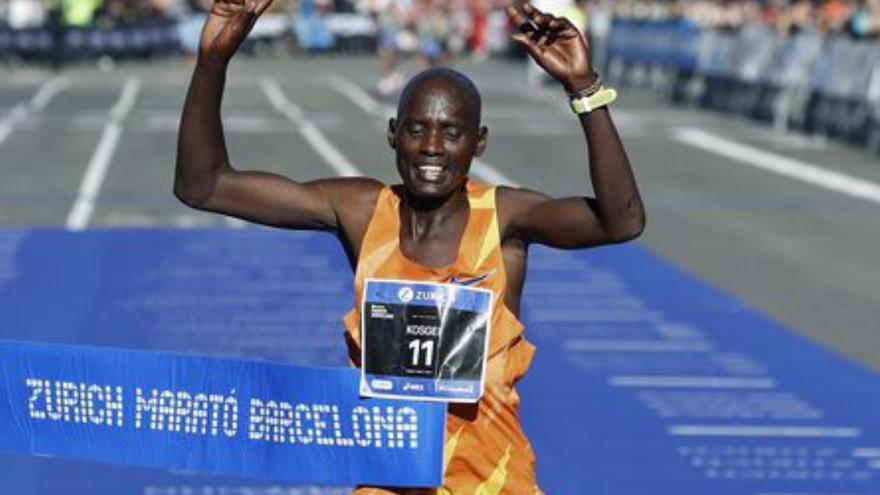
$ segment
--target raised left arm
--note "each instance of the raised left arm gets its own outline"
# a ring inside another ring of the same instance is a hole
[[[596,198],[575,198],[553,199],[531,191],[506,190],[502,203],[510,205],[509,232],[527,242],[536,242],[562,248],[579,248],[631,240],[642,233],[645,223],[644,207],[624,148],[606,106],[578,115],[587,146],[589,172]],[[521,44],[542,68],[561,83],[569,95],[588,96],[600,88],[598,76],[591,66],[586,45],[583,36],[568,20],[540,12],[530,4],[525,4],[519,9],[508,7],[507,14],[522,32],[512,35],[513,39]]]

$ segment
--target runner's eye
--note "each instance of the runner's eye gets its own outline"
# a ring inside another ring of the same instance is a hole
[[[410,135],[415,136],[421,135],[423,132],[423,128],[421,125],[415,124],[413,125],[408,126],[407,130]]]
[[[454,141],[454,140],[458,140],[462,135],[461,131],[457,128],[451,127],[445,129],[445,133],[447,138]]]

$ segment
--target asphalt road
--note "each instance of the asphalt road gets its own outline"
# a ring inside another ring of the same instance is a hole
[[[613,111],[647,203],[649,225],[640,243],[678,266],[742,300],[799,333],[880,371],[880,333],[876,310],[880,303],[880,159],[837,143],[797,136],[778,136],[765,127],[741,119],[667,105],[654,95],[624,89]],[[56,75],[36,68],[0,69],[0,224],[10,227],[51,226],[72,229],[122,226],[243,227],[239,222],[189,210],[171,196],[177,122],[192,66],[180,60],[142,64],[124,64],[109,72],[81,66]],[[271,170],[302,180],[345,173],[360,173],[392,182],[395,178],[391,151],[384,140],[385,113],[394,100],[380,101],[368,93],[377,76],[375,60],[365,57],[236,61],[231,70],[224,110],[228,146],[237,167]],[[541,190],[557,196],[589,193],[582,137],[560,91],[527,86],[524,67],[514,62],[492,61],[482,64],[460,63],[458,67],[473,77],[484,95],[484,118],[491,131],[488,151],[473,171],[475,175]]]

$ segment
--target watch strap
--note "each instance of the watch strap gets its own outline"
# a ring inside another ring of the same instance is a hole
[[[586,114],[598,108],[608,105],[617,99],[617,91],[612,88],[601,87],[601,88],[589,96],[576,98],[570,100],[572,110],[577,114]]]

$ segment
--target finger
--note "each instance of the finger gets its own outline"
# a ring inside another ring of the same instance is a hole
[[[520,32],[531,35],[538,30],[521,11],[512,6],[508,6],[505,10],[510,20],[517,28]]]
[[[549,30],[543,32],[543,34],[539,40],[538,39],[538,44],[544,46],[548,46],[553,44],[559,37],[557,32]]]
[[[553,31],[558,31],[567,27],[565,18],[552,18],[549,22],[546,29]]]
[[[271,5],[273,2],[273,0],[258,0],[256,8],[256,13],[258,16],[263,14]]]
[[[531,40],[537,43],[546,33],[546,31],[542,29],[539,29],[533,26],[531,31],[528,33]]]
[[[523,10],[530,22],[536,25],[540,29],[545,29],[550,21],[555,17],[539,10],[530,3],[527,3],[522,6]]]
[[[543,30],[548,29],[550,24],[555,18],[555,17],[549,14],[539,14],[534,17],[530,17],[530,19],[538,28]]]
[[[527,2],[522,5],[522,10],[530,19],[534,16],[545,14],[538,9],[532,4]]]
[[[540,47],[536,43],[530,36],[523,33],[516,33],[510,37],[516,42],[522,45],[531,56],[536,60],[540,57],[541,51]]]
[[[542,36],[538,42],[543,45],[550,45],[556,41],[568,28],[568,21],[562,18],[553,18],[548,24],[547,29],[542,34]]]
[[[259,15],[254,12],[252,13],[248,13],[248,16],[245,20],[245,25],[243,29],[245,33],[244,37],[246,37],[252,30],[259,18]]]
[[[555,30],[558,36],[564,38],[578,37],[581,36],[581,32],[570,20],[563,18],[558,18],[559,22],[560,21],[558,29]]]
[[[253,13],[245,12],[241,12],[233,17],[221,32],[217,36],[219,42],[224,46],[228,47],[233,51],[235,51],[247,35],[251,28],[256,17]]]
[[[519,26],[528,23],[528,19],[527,18],[522,11],[513,6],[509,6],[505,8],[505,12],[510,20],[515,26]]]
[[[542,13],[533,8],[530,14],[528,12],[528,22],[532,27],[531,31],[523,30],[524,32],[528,32],[533,40],[538,41],[545,36],[550,23],[555,18],[551,15]]]

